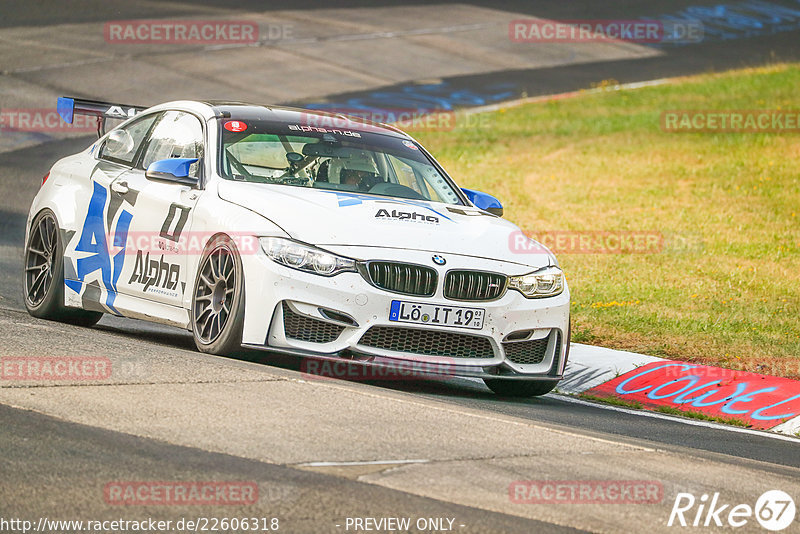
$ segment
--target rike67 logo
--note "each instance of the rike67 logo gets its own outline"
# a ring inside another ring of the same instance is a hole
[[[796,515],[796,505],[791,496],[780,490],[770,490],[762,494],[757,500],[754,507],[747,504],[741,504],[733,505],[722,500],[718,491],[711,496],[704,494],[698,499],[691,493],[678,493],[668,520],[667,526],[698,527],[722,527],[726,526],[737,528],[745,526],[754,518],[765,529],[775,532],[784,530],[792,524]]]

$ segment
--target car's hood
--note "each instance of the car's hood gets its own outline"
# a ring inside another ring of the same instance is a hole
[[[352,193],[287,186],[221,181],[218,186],[219,195],[222,199],[246,208],[267,218],[282,228],[294,239],[320,246],[348,245],[422,250],[487,258],[534,266],[544,266],[550,263],[549,253],[521,253],[514,244],[520,237],[520,229],[510,222],[487,214],[476,208]]]

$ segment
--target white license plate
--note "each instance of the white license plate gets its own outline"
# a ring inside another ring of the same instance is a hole
[[[391,303],[389,321],[419,324],[424,324],[475,329],[481,329],[483,325],[485,309],[426,304],[394,300]]]

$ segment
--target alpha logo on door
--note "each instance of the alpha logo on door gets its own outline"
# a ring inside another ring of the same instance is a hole
[[[138,250],[133,273],[128,284],[140,284],[144,286],[142,291],[147,292],[152,288],[155,292],[167,292],[172,293],[177,289],[180,276],[180,265],[165,262],[163,253],[159,259],[151,258],[149,252],[143,256],[142,251]],[[162,291],[155,291],[157,289]]]

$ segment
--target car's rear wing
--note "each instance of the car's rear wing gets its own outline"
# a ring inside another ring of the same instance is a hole
[[[57,112],[66,123],[73,124],[74,114],[93,116],[97,117],[97,129],[98,137],[102,136],[105,132],[105,127],[106,119],[110,118],[113,119],[126,120],[147,109],[146,107],[91,100],[80,99],[71,97],[59,97],[57,101]]]

